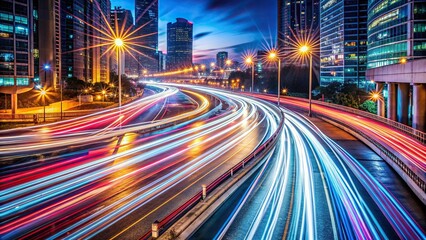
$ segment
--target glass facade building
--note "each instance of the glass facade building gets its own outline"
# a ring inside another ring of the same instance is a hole
[[[218,52],[216,56],[216,66],[220,69],[224,69],[225,67],[226,60],[228,59],[228,52]]]
[[[370,0],[368,6],[369,11],[368,16],[368,61],[367,68],[371,69],[399,63],[402,61],[411,61],[417,58],[421,58],[426,56],[426,1],[414,0]]]
[[[33,36],[32,32],[33,22],[33,13],[32,0],[23,0],[19,1],[5,0],[0,0],[0,82],[0,86],[25,86],[30,85],[30,80],[34,77],[33,42]]]
[[[141,47],[137,50],[142,53],[139,57],[139,74],[141,75],[145,69],[151,72],[157,72],[158,68],[158,59],[157,55],[158,47],[158,8],[159,0],[135,0],[135,28],[138,29],[138,36],[145,36],[138,40],[144,43],[142,44],[147,47]]]
[[[320,0],[320,82],[321,86],[325,86],[335,81],[347,84],[356,84],[359,88],[363,88],[365,84],[365,80],[367,44],[367,0]]]
[[[175,23],[168,22],[167,27],[167,65],[166,63],[167,70],[176,70],[176,69],[192,67],[193,36],[193,24],[187,20],[182,18],[177,18]]]
[[[133,17],[132,13],[130,10],[119,7],[115,7],[115,8],[111,10],[110,21],[111,26],[114,31],[118,33],[119,36],[122,30],[123,35],[126,31],[128,35],[130,33],[134,30]],[[138,76],[138,61],[135,59],[137,55],[133,52],[133,56],[126,52],[122,53],[122,58],[124,58],[124,61],[122,61],[122,69],[124,69],[124,73],[128,76]],[[111,71],[118,72],[117,65],[116,55],[112,53],[110,65]]]
[[[99,47],[93,47],[101,43],[100,37],[102,35],[97,28],[102,29],[101,25],[106,26],[105,21],[109,22],[110,14],[110,0],[100,0],[97,4],[91,1],[81,0],[63,0],[61,3],[61,48],[62,52],[61,79],[65,79],[71,77],[76,77],[85,81],[92,82],[109,82],[109,69],[108,56],[99,57],[107,50],[107,46]],[[102,14],[105,15],[106,20],[103,18]]]
[[[316,33],[319,27],[319,0],[278,0],[278,25],[277,23],[278,31],[278,46],[280,49],[284,48],[284,53],[291,45],[291,41],[288,39],[295,40],[297,36],[303,36],[307,34],[311,34]]]

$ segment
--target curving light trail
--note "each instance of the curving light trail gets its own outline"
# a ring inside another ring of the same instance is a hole
[[[306,118],[285,109],[285,123],[281,138],[273,156],[266,159],[264,167],[247,190],[250,194],[243,195],[232,215],[226,220],[215,238],[250,239],[275,239],[280,238],[293,239],[297,238],[318,239],[326,238],[343,239],[384,239],[396,236],[403,239],[422,239],[426,237],[424,231],[417,224],[396,198],[361,165],[351,156],[333,141],[326,136]],[[375,206],[371,205],[370,199],[374,202]],[[391,230],[382,226],[391,226]],[[380,209],[380,214],[374,209]],[[387,221],[387,225],[382,221]]]
[[[213,179],[229,167],[242,159],[274,132],[278,125],[279,119],[270,112],[264,104],[244,97],[237,97],[227,93],[208,91],[226,103],[227,108],[215,116],[217,109],[210,106],[209,101],[203,96],[189,89],[201,102],[198,108],[185,113],[155,121],[112,128],[94,137],[88,131],[80,129],[74,133],[61,133],[59,138],[49,135],[47,140],[39,143],[33,142],[32,149],[42,149],[46,151],[69,144],[80,143],[88,154],[53,157],[34,169],[29,163],[6,168],[1,180],[2,188],[0,192],[0,217],[3,223],[0,227],[0,235],[6,239],[19,238],[31,238],[35,236],[39,238],[98,238],[107,232],[109,236],[121,237],[131,235],[131,230],[138,228],[148,219],[167,214],[169,210],[163,210],[163,203],[157,200],[166,197],[171,200],[182,201],[199,187],[205,179]],[[138,135],[133,133],[142,130],[178,120],[183,121],[168,132],[155,132],[151,135]],[[28,146],[23,143],[14,149],[5,149],[10,154],[25,150]],[[100,146],[92,147],[93,142],[102,139],[108,140],[114,137],[120,137],[116,140],[110,140]],[[157,212],[150,211],[150,209],[162,209]],[[147,229],[150,225],[142,225],[143,229]],[[173,202],[169,202],[169,208],[174,206]],[[143,212],[141,219],[137,213]],[[23,139],[13,139],[19,142]],[[12,141],[11,137],[5,141]]]

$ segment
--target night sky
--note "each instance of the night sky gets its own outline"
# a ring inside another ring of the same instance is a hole
[[[217,52],[223,50],[230,52],[230,58],[236,59],[240,58],[242,53],[247,50],[254,50],[260,48],[266,44],[271,44],[276,38],[276,0],[159,0],[159,49],[166,53],[166,26],[168,22],[172,22],[178,17],[185,18],[194,23],[194,62],[206,62],[214,59]],[[126,9],[131,9],[134,15],[134,0],[111,0],[112,6],[121,6]]]

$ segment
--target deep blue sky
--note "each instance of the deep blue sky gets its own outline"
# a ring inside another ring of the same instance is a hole
[[[276,39],[276,0],[159,0],[159,49],[166,52],[166,26],[168,22],[172,22],[178,17],[185,18],[194,23],[194,62],[209,61],[214,58],[217,52],[223,50],[230,52],[230,57],[238,60],[244,51],[257,49],[272,42]],[[117,6],[132,10],[134,15],[134,0],[111,0],[112,7]]]

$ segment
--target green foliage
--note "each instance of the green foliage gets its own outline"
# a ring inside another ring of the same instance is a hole
[[[78,79],[75,77],[70,77],[65,80],[65,90],[81,91],[83,89],[87,87],[91,84],[89,84],[82,80]]]
[[[368,100],[364,101],[360,106],[360,109],[375,114],[377,113],[377,106],[375,102],[370,100]]]
[[[358,88],[356,84],[343,84],[339,82],[333,82],[325,87],[320,87],[316,89],[319,90],[320,94],[324,96],[325,100],[326,101],[342,105],[359,109],[362,103],[368,99],[368,93],[363,90]],[[366,105],[363,106],[366,107]]]
[[[354,108],[359,108],[360,102],[358,97],[354,95],[346,93],[336,93],[333,97],[332,99],[333,103]]]

